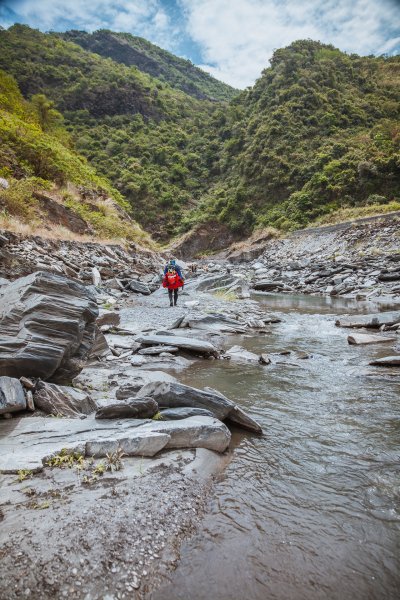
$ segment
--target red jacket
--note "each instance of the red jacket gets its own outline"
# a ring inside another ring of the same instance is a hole
[[[174,272],[167,272],[165,276],[163,277],[162,284],[164,288],[167,288],[171,290],[179,288],[183,286],[184,284],[183,280],[181,278],[176,271],[172,271]]]

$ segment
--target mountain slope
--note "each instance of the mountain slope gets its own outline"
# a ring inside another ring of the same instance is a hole
[[[76,44],[64,41],[57,34],[43,34],[26,26],[16,25],[5,31],[0,31],[0,66],[14,75],[26,97],[39,92],[46,94],[63,114],[77,147],[102,174],[106,175],[130,203],[134,218],[159,239],[165,240],[178,231],[184,213],[194,205],[206,187],[208,181],[207,168],[200,154],[203,144],[203,128],[215,108],[216,102],[200,101],[155,79],[133,67],[128,67],[84,50]]]
[[[2,225],[24,223],[33,227],[49,226],[49,223],[59,224],[76,233],[88,233],[108,238],[120,237],[149,243],[149,238],[125,212],[127,206],[122,197],[105,178],[100,177],[84,158],[73,151],[70,138],[63,125],[62,117],[43,95],[33,96],[31,103],[24,100],[13,77],[0,70],[0,176],[7,181],[9,187],[0,186],[0,221]]]
[[[265,70],[253,88],[233,100],[226,112],[216,114],[219,150],[213,170],[219,173],[212,189],[192,220],[204,220],[205,216],[220,219],[232,228],[247,231],[258,225],[271,225],[285,230],[301,227],[318,217],[343,207],[386,202],[400,196],[399,114],[400,100],[400,57],[384,58],[349,56],[330,46],[308,40],[296,42],[287,48],[276,51],[271,61],[271,67]]]
[[[142,38],[126,33],[118,33],[107,30],[100,30],[91,34],[81,31],[73,30],[58,34],[65,40],[73,42],[85,49],[128,66],[135,66],[140,70],[167,83],[172,87],[180,90],[198,99],[221,100],[228,101],[240,92],[226,84],[219,81],[194,65],[190,61],[180,58]]]

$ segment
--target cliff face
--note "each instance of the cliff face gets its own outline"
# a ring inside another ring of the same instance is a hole
[[[188,61],[174,55],[142,38],[126,33],[118,33],[106,30],[99,30],[91,34],[81,31],[72,30],[59,34],[61,38],[79,45],[86,50],[110,58],[116,62],[129,66],[135,66],[140,70],[167,83],[173,87],[182,91],[198,99],[205,99],[223,101],[228,101],[240,92],[224,83],[217,80]]]

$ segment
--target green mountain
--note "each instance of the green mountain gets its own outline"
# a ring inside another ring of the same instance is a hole
[[[78,44],[84,49],[128,66],[135,66],[140,70],[168,84],[172,87],[180,90],[198,99],[219,100],[228,101],[240,92],[230,86],[217,80],[187,60],[180,58],[142,38],[126,33],[117,33],[107,30],[100,30],[90,34],[84,31],[72,30],[59,34],[62,39]]]
[[[151,241],[135,222],[130,219],[125,211],[129,207],[117,190],[113,188],[108,180],[98,175],[85,159],[73,150],[69,134],[64,127],[62,115],[54,109],[53,104],[42,94],[34,95],[29,102],[24,99],[13,77],[0,69],[0,176],[8,181],[8,188],[0,187],[0,224],[5,227],[13,218],[32,227],[48,226],[49,209],[56,212],[61,221],[82,224],[95,235],[107,238],[121,237],[146,243]]]
[[[205,100],[200,101],[140,71],[135,67],[128,67],[84,50],[76,44],[64,41],[57,34],[43,34],[24,25],[16,25],[7,30],[0,31],[0,67],[9,72],[15,77],[25,97],[43,92],[62,113],[77,150],[88,158],[98,171],[106,176],[131,205],[133,216],[158,239],[165,240],[178,232],[185,211],[194,206],[208,185],[209,177],[203,155],[203,129],[217,103]]]
[[[218,157],[213,167],[218,177],[192,220],[204,220],[205,216],[225,222],[233,229],[251,230],[254,226],[269,225],[286,230],[304,226],[318,217],[344,207],[382,204],[400,197],[400,134],[399,123],[400,101],[400,57],[378,58],[344,54],[332,46],[308,40],[295,42],[290,46],[275,52],[269,68],[265,70],[252,89],[244,92],[231,102],[228,110],[214,116],[214,129],[217,133],[219,148]]]
[[[399,155],[400,57],[365,57],[345,54],[331,46],[308,40],[296,42],[274,53],[271,63],[254,86],[228,101],[201,99],[176,88],[197,81],[190,69],[184,69],[185,78],[181,81],[171,64],[182,66],[181,58],[175,63],[167,53],[133,36],[101,31],[92,35],[76,32],[43,34],[26,26],[16,25],[0,32],[0,67],[14,76],[27,100],[43,93],[63,115],[71,143],[102,176],[106,177],[129,204],[132,216],[158,240],[166,241],[199,223],[220,222],[238,235],[246,235],[256,227],[271,225],[283,231],[298,228],[344,207],[380,206],[400,197]],[[132,67],[121,63],[123,57],[128,63],[134,55],[128,47],[158,63],[157,78],[150,75],[144,59]],[[201,93],[216,98],[210,87],[203,87],[208,80],[201,79]],[[107,58],[100,56],[96,47],[102,39]],[[87,43],[96,54],[81,48]]]

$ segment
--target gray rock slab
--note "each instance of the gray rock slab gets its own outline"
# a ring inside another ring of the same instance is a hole
[[[25,410],[27,406],[24,389],[20,381],[17,379],[5,376],[0,376],[0,414],[16,412],[21,410]]]
[[[173,336],[173,345],[179,348],[203,354],[215,355],[219,354],[217,348],[209,342],[201,340],[180,336]],[[167,335],[143,335],[136,338],[136,341],[142,344],[151,346],[156,345],[171,345],[171,336]]]
[[[335,321],[336,326],[351,328],[365,327],[372,328],[378,328],[383,325],[392,325],[396,323],[400,323],[400,311],[387,311],[379,313],[367,315],[356,315],[341,317]]]
[[[158,403],[152,398],[144,398],[146,397],[138,399],[136,398],[125,401],[115,402],[101,408],[96,412],[95,417],[97,419],[137,418],[141,418],[144,419],[151,418],[158,412]]]
[[[392,367],[400,367],[400,354],[398,355],[389,356],[381,358],[380,358],[370,362],[369,365],[377,366]]]
[[[376,335],[360,333],[355,333],[348,336],[347,340],[350,345],[361,345],[378,344],[392,342],[396,341],[397,338],[393,337],[385,337],[381,335]]]
[[[146,385],[152,383],[173,383],[177,381],[174,377],[164,372],[154,370],[156,371],[139,371],[137,374],[130,377],[128,382],[118,388],[116,392],[116,399],[122,399],[132,398]]]
[[[98,308],[94,297],[85,286],[75,280],[47,272],[37,272],[0,287],[0,374],[14,377],[27,376],[39,377],[63,383],[69,381],[80,371],[94,341],[95,331],[95,320],[98,314]]]
[[[150,346],[152,347],[145,348],[138,351],[138,354],[142,355],[146,355],[150,356],[154,355],[158,355],[164,352],[174,353],[178,352],[179,348],[175,346]]]
[[[136,280],[132,280],[127,284],[126,289],[127,289],[135,293],[139,293],[145,295],[150,295],[151,291],[148,285],[140,281]]]
[[[116,439],[109,439],[90,441],[86,442],[85,447],[85,455],[98,458],[104,457],[110,453],[114,453],[120,450],[127,456],[141,456],[152,457],[165,447],[170,440],[170,435],[166,433],[152,432],[146,432],[145,434],[141,433],[132,434],[128,437],[124,437]]]
[[[185,320],[185,324],[191,328],[203,330],[232,333],[242,333],[246,331],[245,325],[223,314],[209,314],[196,317],[190,317]]]
[[[97,325],[100,327],[105,325],[120,326],[120,316],[117,312],[105,309],[99,308],[99,316],[97,319]]]
[[[43,467],[43,461],[65,448],[86,453],[86,444],[107,440],[106,447],[110,448],[108,441],[132,440],[132,447],[139,436],[144,440],[153,434],[163,434],[167,436],[163,441],[168,441],[164,447],[173,448],[205,448],[222,452],[226,449],[230,441],[230,433],[224,424],[216,419],[208,417],[193,417],[186,419],[161,423],[157,421],[127,419],[119,420],[97,420],[92,416],[84,420],[72,419],[58,419],[33,417],[0,421],[0,472],[12,473],[24,468],[39,472]],[[138,456],[143,452],[143,446],[138,446]],[[161,439],[156,443],[161,445]]]

